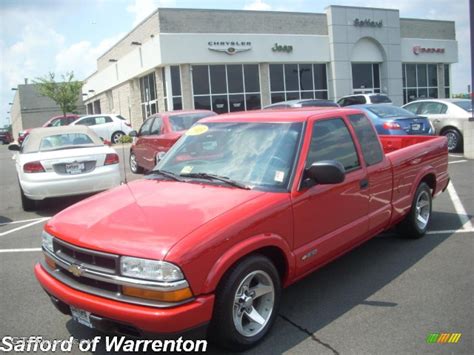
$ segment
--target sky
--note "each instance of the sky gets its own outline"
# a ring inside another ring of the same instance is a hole
[[[400,17],[451,20],[456,22],[456,33],[459,49],[459,63],[452,65],[452,93],[466,92],[471,77],[470,52],[469,0],[399,0],[391,2],[382,2],[378,0],[355,1],[351,0],[340,1],[312,0],[201,0],[197,1],[187,0],[0,0],[0,128],[6,123],[15,92],[10,89],[24,82],[25,77],[31,81],[52,72],[58,74],[73,71],[78,80],[84,79],[95,71],[97,58],[112,46],[142,20],[159,7],[226,9],[309,12],[322,13],[327,5],[340,5],[378,7],[400,9]]]

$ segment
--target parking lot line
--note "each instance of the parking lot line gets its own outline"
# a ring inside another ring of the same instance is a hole
[[[454,164],[468,162],[468,160],[464,159],[463,160],[459,160],[450,162],[447,163],[449,164]]]
[[[6,231],[2,233],[0,233],[0,237],[18,231],[29,227],[40,223],[50,219],[52,217],[45,217],[30,223],[23,226],[18,227],[11,230]]]
[[[35,221],[42,220],[46,217],[40,217],[38,218],[28,219],[15,221],[0,223],[0,227],[1,226],[13,224],[17,224],[22,223]]]
[[[466,229],[448,230],[437,230],[429,231],[425,234],[447,234],[466,233],[474,233],[474,228],[466,228]]]
[[[42,250],[41,248],[23,248],[19,249],[0,249],[0,253],[10,253],[27,252],[38,252]]]
[[[473,229],[473,226],[467,213],[456,191],[452,182],[448,184],[447,190],[452,201],[457,214],[460,220],[462,228],[465,229]]]

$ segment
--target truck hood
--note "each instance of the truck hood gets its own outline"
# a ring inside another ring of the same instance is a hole
[[[53,235],[67,242],[81,247],[116,254],[155,259],[163,259],[172,246],[195,229],[238,206],[257,198],[265,193],[260,191],[246,190],[224,186],[159,180],[143,179],[113,189],[82,201],[62,211],[49,221],[45,228]]]

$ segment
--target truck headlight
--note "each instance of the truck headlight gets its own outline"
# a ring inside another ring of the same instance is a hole
[[[157,281],[170,282],[183,280],[184,276],[179,267],[168,262],[145,259],[123,256],[125,257],[121,257],[120,266],[121,275],[134,278]]]
[[[54,253],[53,242],[53,238],[50,234],[43,230],[41,235],[42,241],[42,247],[51,252],[52,253]]]

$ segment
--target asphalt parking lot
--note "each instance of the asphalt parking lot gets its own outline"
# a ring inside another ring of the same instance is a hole
[[[249,354],[301,353],[336,354],[468,353],[473,354],[474,294],[474,230],[472,226],[474,211],[474,191],[473,187],[474,161],[465,159],[458,155],[450,155],[450,171],[452,186],[434,202],[432,223],[428,235],[418,240],[409,240],[390,233],[380,235],[284,291],[279,317],[269,337],[253,350]],[[12,154],[5,146],[0,146],[0,184],[1,196],[0,219],[0,336],[42,336],[47,339],[66,339],[72,336],[79,339],[93,338],[97,333],[76,323],[55,309],[33,276],[33,265],[43,257],[39,250],[41,229],[48,218],[84,197],[45,201],[36,212],[22,212],[20,198]],[[426,344],[426,336],[431,333],[463,333],[458,344]],[[127,162],[125,169],[129,180],[140,177],[130,173]],[[128,160],[127,149],[118,149],[120,156]],[[223,353],[211,347],[208,352]],[[105,353],[105,348],[100,348],[96,353]]]

